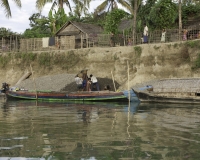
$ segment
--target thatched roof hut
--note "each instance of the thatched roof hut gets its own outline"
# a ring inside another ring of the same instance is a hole
[[[99,26],[94,24],[90,24],[78,22],[74,22],[70,21],[66,23],[56,32],[56,36],[75,36],[75,39],[80,39],[81,35],[85,37],[86,35],[91,36],[89,35],[94,35],[101,34],[103,32],[103,28]]]

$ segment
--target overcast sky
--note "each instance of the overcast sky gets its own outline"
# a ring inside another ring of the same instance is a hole
[[[21,9],[17,7],[13,1],[9,0],[11,10],[12,14],[12,17],[8,19],[9,18],[6,18],[4,11],[4,9],[0,7],[0,27],[5,27],[3,28],[11,29],[11,31],[19,33],[23,33],[27,28],[30,28],[29,23],[29,17],[34,13],[38,13],[38,12],[35,7],[36,0],[21,0],[22,5]],[[97,5],[98,6],[103,1],[99,0],[93,0],[90,5],[90,11],[93,12]],[[49,11],[51,7],[51,3],[49,3],[43,8],[42,15],[47,16]],[[70,11],[66,9],[65,13],[66,12],[67,13]]]

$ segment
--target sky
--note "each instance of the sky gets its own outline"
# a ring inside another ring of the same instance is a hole
[[[21,0],[22,6],[21,8],[18,8],[13,1],[9,0],[12,16],[12,17],[8,19],[5,15],[4,10],[4,9],[0,7],[0,28],[3,27],[7,29],[9,29],[13,32],[22,33],[28,28],[30,28],[29,23],[30,23],[29,18],[33,14],[38,12],[35,6],[36,4],[36,0]],[[96,7],[103,2],[101,1],[103,0],[93,0],[90,4],[90,12],[93,12]],[[42,11],[42,15],[45,16],[47,16],[52,4],[51,3],[47,3],[49,4],[45,5]],[[66,8],[65,12],[67,13],[70,11]]]

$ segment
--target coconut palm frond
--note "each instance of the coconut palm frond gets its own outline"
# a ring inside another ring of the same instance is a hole
[[[51,11],[52,10],[56,7],[54,6],[57,6],[57,3],[58,2],[54,1],[51,7]]]
[[[13,0],[17,6],[21,8],[21,0]]]
[[[91,0],[83,0],[83,2],[89,9],[90,5]]]
[[[109,3],[110,2],[106,0],[98,6],[95,10],[95,12],[94,10],[95,14],[101,13],[101,12],[105,11]]]
[[[54,0],[36,0],[36,8],[41,11],[45,5],[45,4],[50,3],[54,2],[52,1]]]
[[[63,0],[63,1],[70,10],[70,12],[72,12],[72,8],[69,2],[69,0]]]
[[[118,0],[118,3],[122,5],[124,7],[131,13],[133,14],[133,9],[132,5],[128,2],[123,0]]]
[[[7,18],[11,17],[11,15],[12,17],[11,12],[8,0],[1,0],[0,3],[1,7],[4,8],[4,11]]]

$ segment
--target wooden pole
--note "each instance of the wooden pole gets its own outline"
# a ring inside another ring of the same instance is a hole
[[[36,94],[36,101],[38,99],[36,86],[35,80],[33,74],[33,72],[31,64],[30,63],[30,67],[33,78],[34,85]]]
[[[81,48],[83,48],[83,38],[81,33]]]
[[[111,70],[111,72],[112,78],[115,91],[116,93],[116,89],[114,79],[112,72]]]
[[[123,29],[123,34],[124,42],[124,46],[126,46],[125,38],[124,31]]]
[[[11,51],[11,43],[12,35],[10,35],[10,44],[9,51]]]
[[[130,92],[129,79],[129,64],[127,60],[127,68],[128,80],[127,79],[128,83],[127,81],[128,85],[128,91],[129,97],[128,95],[129,99],[128,97],[130,103]]]
[[[89,43],[88,38],[88,34],[86,34],[87,46],[88,49],[89,47],[88,41]]]

